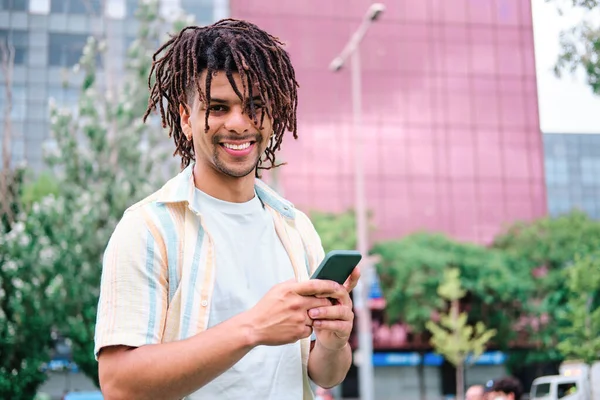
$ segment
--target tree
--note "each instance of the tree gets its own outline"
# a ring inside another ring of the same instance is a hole
[[[47,238],[52,236],[52,231],[66,220],[62,214],[64,203],[50,196],[32,208],[27,215],[20,213],[8,232],[0,225],[0,398],[20,400],[30,399],[34,397],[38,388],[47,378],[41,367],[49,360],[52,345],[51,330],[58,317],[57,309],[60,305],[57,293],[63,282],[62,276],[56,269],[57,262],[66,243],[53,243]]]
[[[372,252],[379,255],[381,260],[377,267],[387,305],[386,312],[390,322],[406,322],[415,333],[425,332],[426,324],[443,304],[443,300],[437,296],[437,291],[446,268],[455,267],[460,270],[462,284],[468,294],[465,300],[470,308],[469,316],[474,320],[481,321],[497,330],[499,334],[497,345],[504,346],[515,337],[514,324],[522,313],[523,307],[533,289],[533,284],[530,273],[524,269],[520,260],[495,249],[490,249],[474,244],[457,242],[441,234],[417,233],[398,240],[393,240],[377,243]]]
[[[310,213],[310,217],[313,224],[321,239],[323,247],[326,253],[333,250],[346,249],[356,249],[356,221],[354,212],[350,210],[339,214],[314,211]]]
[[[93,38],[89,39],[76,70],[84,75],[79,101],[75,112],[51,105],[51,129],[55,144],[46,155],[46,161],[52,172],[58,188],[56,195],[34,202],[40,192],[56,190],[53,183],[40,181],[26,194],[33,199],[32,212],[20,213],[10,231],[0,237],[2,264],[0,279],[5,293],[0,296],[6,321],[0,321],[0,334],[9,348],[0,350],[0,363],[6,363],[3,385],[9,388],[0,393],[0,398],[15,398],[20,386],[30,385],[21,393],[28,393],[46,377],[40,372],[40,363],[48,360],[49,354],[51,322],[62,335],[68,337],[72,345],[73,360],[83,372],[98,384],[97,364],[93,353],[96,312],[98,302],[102,255],[111,234],[126,208],[158,188],[167,174],[172,175],[164,161],[167,157],[156,144],[161,136],[167,137],[159,124],[143,125],[141,118],[147,106],[147,78],[153,53],[166,23],[159,18],[157,0],[142,0],[136,14],[140,23],[138,36],[129,50],[122,90],[113,96],[107,96],[98,83],[96,72],[97,56],[105,45]]]
[[[38,174],[33,181],[23,183],[20,196],[20,206],[26,213],[32,208],[34,204],[38,202],[48,195],[58,196],[59,192],[58,183],[49,173],[44,171]]]
[[[158,2],[141,0],[136,14],[139,24],[138,36],[129,50],[122,90],[111,97],[99,89],[96,72],[97,55],[105,45],[93,38],[89,39],[77,69],[85,75],[76,113],[51,106],[52,133],[56,143],[55,151],[48,155],[47,161],[56,174],[65,208],[63,216],[70,222],[61,224],[51,233],[51,241],[68,243],[56,268],[62,272],[64,281],[60,291],[63,316],[58,330],[72,342],[73,360],[83,372],[98,384],[97,364],[93,354],[96,313],[99,295],[102,255],[111,234],[126,208],[158,188],[167,175],[173,175],[172,171],[166,172],[166,156],[157,145],[161,137],[168,137],[158,124],[143,125],[141,118],[147,106],[147,78],[151,62],[151,57],[165,25],[158,12]]]
[[[560,77],[564,72],[573,73],[580,70],[585,74],[587,82],[591,87],[594,93],[600,94],[600,27],[597,23],[599,10],[600,0],[568,0],[571,6],[585,9],[587,14],[582,23],[567,30],[561,33],[560,41],[561,49],[555,68],[556,75]],[[559,6],[567,0],[562,0]]]
[[[521,261],[523,272],[534,276],[534,289],[531,295],[530,301],[526,302],[525,312],[529,315],[541,316],[536,327],[529,332],[531,342],[537,344],[537,348],[526,353],[521,363],[526,364],[537,362],[560,362],[564,357],[558,350],[557,345],[561,338],[561,331],[567,322],[559,317],[565,313],[569,296],[569,289],[565,284],[565,269],[572,264],[577,254],[584,258],[588,255],[594,253],[600,244],[600,222],[590,219],[585,213],[574,211],[559,217],[546,217],[530,222],[519,222],[510,226],[494,240],[493,247],[503,251],[513,258]]]
[[[494,329],[488,330],[482,322],[478,322],[473,326],[467,324],[468,316],[466,312],[460,312],[460,300],[465,297],[466,293],[461,287],[460,270],[456,268],[449,268],[444,271],[444,280],[438,289],[438,293],[441,298],[450,303],[450,308],[448,312],[440,315],[440,320],[439,324],[429,320],[426,325],[432,336],[431,342],[436,351],[441,354],[456,367],[457,400],[464,400],[464,368],[467,357],[471,357],[472,363],[485,351],[486,345],[497,333]]]
[[[586,363],[591,364],[600,358],[600,338],[598,334],[600,330],[600,250],[585,256],[576,256],[573,264],[568,267],[564,272],[569,290],[567,303],[565,308],[559,316],[565,326],[561,331],[562,338],[558,345],[558,350],[567,358],[582,360]]]
[[[8,37],[0,38],[0,68],[2,72],[4,88],[4,119],[2,145],[2,162],[0,174],[0,398],[20,400],[34,398],[38,387],[47,379],[41,368],[49,356],[52,343],[50,335],[50,330],[54,322],[53,308],[47,309],[46,302],[52,301],[54,290],[59,282],[53,274],[52,258],[58,254],[46,242],[34,243],[30,233],[52,229],[51,219],[44,219],[36,223],[22,222],[25,218],[21,211],[20,197],[23,187],[24,169],[12,166],[12,127],[11,122],[12,100],[12,76],[14,64],[14,49]],[[39,212],[39,207],[31,210],[32,215]]]
[[[504,253],[477,245],[457,242],[441,234],[417,233],[398,240],[392,240],[378,243],[374,246],[372,252],[381,258],[377,268],[386,301],[386,313],[389,323],[405,322],[416,335],[427,332],[426,325],[444,304],[444,300],[436,295],[444,272],[449,267],[456,267],[460,269],[463,284],[468,293],[467,301],[470,308],[469,317],[475,321],[481,321],[497,329],[500,333],[496,345],[507,346],[509,341],[515,338],[514,324],[521,313],[522,303],[526,302],[531,289],[531,279],[524,271],[517,260],[507,257]],[[424,377],[424,370],[421,365],[419,372],[421,398],[425,396]]]
[[[2,145],[2,162],[0,174],[0,201],[0,214],[2,217],[2,222],[9,226],[14,221],[15,213],[14,206],[17,194],[14,190],[16,186],[13,184],[14,174],[11,161],[12,155],[12,126],[11,115],[13,102],[12,101],[12,90],[15,50],[7,34],[6,38],[0,37],[0,68],[3,78],[5,100],[3,110],[3,118],[4,122],[3,126]]]

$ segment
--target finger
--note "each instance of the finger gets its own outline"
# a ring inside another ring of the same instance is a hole
[[[311,336],[313,332],[313,327],[311,326],[305,326],[305,328],[302,334],[301,339],[306,338]]]
[[[313,325],[315,329],[321,330],[325,330],[330,331],[336,334],[339,338],[346,339],[350,336],[352,325],[349,321],[331,320],[315,320]]]
[[[346,281],[343,286],[345,287],[348,292],[351,292],[356,286],[361,276],[360,267],[355,267],[348,279]]]
[[[343,286],[334,281],[328,280],[314,279],[310,279],[310,280],[302,282],[297,283],[294,289],[296,293],[305,296],[311,296],[334,297],[333,295],[337,293],[338,297],[339,295],[340,289],[343,289]]]
[[[312,327],[314,322],[312,318],[311,319],[309,315],[307,314],[309,313],[307,313],[304,324],[307,326]]]
[[[331,306],[332,302],[327,298],[323,298],[312,296],[302,296],[302,300],[301,307],[307,310],[315,308],[326,307]]]
[[[316,320],[334,320],[353,321],[354,315],[351,309],[347,307],[343,306],[333,306],[331,307],[322,307],[309,310],[308,314],[311,319]]]
[[[340,290],[337,292],[328,296],[332,301],[332,304],[337,305],[350,306],[351,308],[352,302],[349,293],[343,286],[340,286]]]

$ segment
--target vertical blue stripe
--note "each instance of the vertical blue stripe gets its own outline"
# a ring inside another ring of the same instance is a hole
[[[311,271],[308,255],[308,253],[305,245],[304,250],[304,255],[306,268],[309,279],[311,275]]]
[[[192,261],[189,286],[184,312],[180,339],[184,339],[188,337],[188,334],[194,298],[199,270],[200,260],[203,240],[204,238],[204,231],[201,225],[200,225],[198,230],[196,244]],[[210,267],[205,265],[205,269]],[[201,288],[201,290],[205,290],[207,288]]]
[[[167,253],[169,289],[168,298],[170,303],[177,289],[179,283],[178,280],[177,264],[178,260],[178,247],[179,243],[178,238],[178,233],[176,229],[175,224],[171,215],[164,204],[157,204],[155,208],[158,219],[163,230]]]
[[[146,337],[146,343],[150,344],[154,342],[154,335],[156,319],[157,297],[157,288],[154,267],[154,239],[150,231],[147,232],[146,249],[146,270],[148,282],[149,296],[149,316]]]

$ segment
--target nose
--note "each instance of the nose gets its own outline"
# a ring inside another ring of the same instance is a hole
[[[243,112],[241,105],[240,107],[233,107],[231,108],[224,125],[225,129],[231,133],[243,134],[249,132],[252,126],[252,121],[248,114]]]

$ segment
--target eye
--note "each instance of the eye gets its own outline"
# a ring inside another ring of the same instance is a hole
[[[227,111],[227,107],[223,105],[211,105],[209,109],[210,112],[213,113],[223,113]]]
[[[260,102],[256,102],[258,103],[253,103],[253,106],[256,113],[260,113],[264,110],[265,106],[264,103]]]

